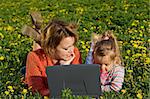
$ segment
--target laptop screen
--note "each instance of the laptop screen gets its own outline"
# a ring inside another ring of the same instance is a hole
[[[100,68],[98,64],[80,64],[76,65],[65,65],[49,66],[46,68],[46,72],[48,80],[48,84],[50,92],[51,97],[60,97],[62,93],[62,89],[63,90],[68,88],[71,89],[73,95],[90,96],[97,97],[101,95],[100,78],[99,80],[100,72]]]

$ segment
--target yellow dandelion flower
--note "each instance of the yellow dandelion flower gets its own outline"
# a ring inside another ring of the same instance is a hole
[[[12,76],[15,74],[11,73],[8,75]]]
[[[137,96],[139,99],[142,99],[143,97],[141,93],[138,93]]]
[[[11,81],[7,81],[6,84],[9,84],[10,82]]]
[[[11,90],[13,90],[13,87],[11,86],[6,87]]]
[[[88,32],[88,30],[84,28],[83,29],[84,32]]]
[[[133,46],[133,47],[138,48],[138,45],[134,43]]]
[[[11,31],[15,30],[14,29],[12,26],[8,26],[6,29],[6,30]]]
[[[90,50],[87,48],[84,50],[87,52]]]
[[[126,71],[132,73],[134,71],[132,70],[128,70]]]
[[[28,90],[32,89],[32,87],[31,85],[28,89]]]
[[[129,57],[130,56],[125,56],[125,59],[128,59]]]
[[[66,9],[63,9],[59,10],[60,13],[62,13],[66,11]]]
[[[143,55],[142,53],[142,57],[146,57],[146,56],[145,52]]]
[[[105,99],[101,96],[98,98],[103,99]]]
[[[84,49],[87,47],[84,45],[81,47]]]
[[[3,39],[4,37],[4,36],[1,32],[0,34],[0,39]]]
[[[0,56],[0,61],[4,60],[6,58],[4,56]]]
[[[133,43],[135,41],[132,40],[129,42]]]
[[[136,52],[135,57],[139,57],[143,55],[141,53],[137,53]]]
[[[22,94],[26,94],[27,93],[27,89],[23,89]]]
[[[141,26],[142,29],[144,29],[144,26]]]
[[[24,99],[24,95],[23,96],[22,94],[21,99]]]
[[[120,91],[124,94],[127,92],[125,91],[127,90],[123,89]]]
[[[76,11],[80,14],[82,14],[84,10],[82,7],[78,7],[77,9],[76,7]]]
[[[5,94],[8,95],[9,95],[9,91],[5,91]]]
[[[13,89],[9,91],[11,91],[13,94],[14,90]]]
[[[90,48],[92,46],[89,45],[86,47]]]
[[[150,64],[150,58],[146,58],[145,62],[146,64]]]
[[[95,28],[93,27],[89,28],[92,30]]]
[[[141,33],[138,35],[141,37],[144,35]]]
[[[85,45],[85,42],[83,41],[80,42],[84,45]]]
[[[143,53],[146,53],[146,50],[142,50]]]
[[[123,41],[119,41],[118,40],[119,44],[123,44]]]
[[[20,33],[19,35],[18,33],[18,40],[21,36]]]
[[[126,50],[127,54],[130,54],[131,50],[127,50],[127,52]]]
[[[46,96],[44,96],[44,99],[50,99]]]
[[[150,42],[150,39],[148,39],[148,42]]]
[[[134,32],[139,32],[136,30],[134,30]]]

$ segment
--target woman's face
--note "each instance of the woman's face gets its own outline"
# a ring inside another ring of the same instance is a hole
[[[55,58],[61,60],[66,60],[66,61],[71,59],[73,57],[74,49],[75,38],[70,36],[68,37],[66,37],[61,40],[59,45],[57,46],[55,51],[56,53],[55,54]]]

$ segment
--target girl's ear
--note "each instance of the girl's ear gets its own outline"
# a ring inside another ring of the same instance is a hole
[[[92,42],[95,44],[98,40],[99,42],[100,36],[101,35],[94,33],[92,33],[92,38],[91,36]]]

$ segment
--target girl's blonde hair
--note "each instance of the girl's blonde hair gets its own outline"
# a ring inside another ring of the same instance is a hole
[[[53,57],[55,53],[56,52],[54,52],[56,48],[60,43],[62,39],[66,37],[70,37],[70,36],[75,38],[75,42],[74,45],[77,42],[78,38],[77,31],[75,30],[77,30],[76,26],[77,28],[76,24],[71,23],[67,23],[61,20],[53,19],[55,20],[50,21],[43,31],[42,30],[41,41],[41,45],[43,49],[48,56]]]
[[[121,57],[119,48],[118,44],[117,39],[114,35],[112,31],[109,30],[99,35],[98,34],[94,34],[92,40],[94,41],[95,45],[94,49],[105,47],[103,48],[107,47],[106,48],[109,46],[111,46],[113,51],[115,52],[114,58],[116,63],[117,64],[121,65]],[[101,55],[99,54],[103,52],[99,50],[97,51],[100,51],[95,54],[99,55]],[[107,50],[102,51],[105,52],[102,54],[107,54]]]

